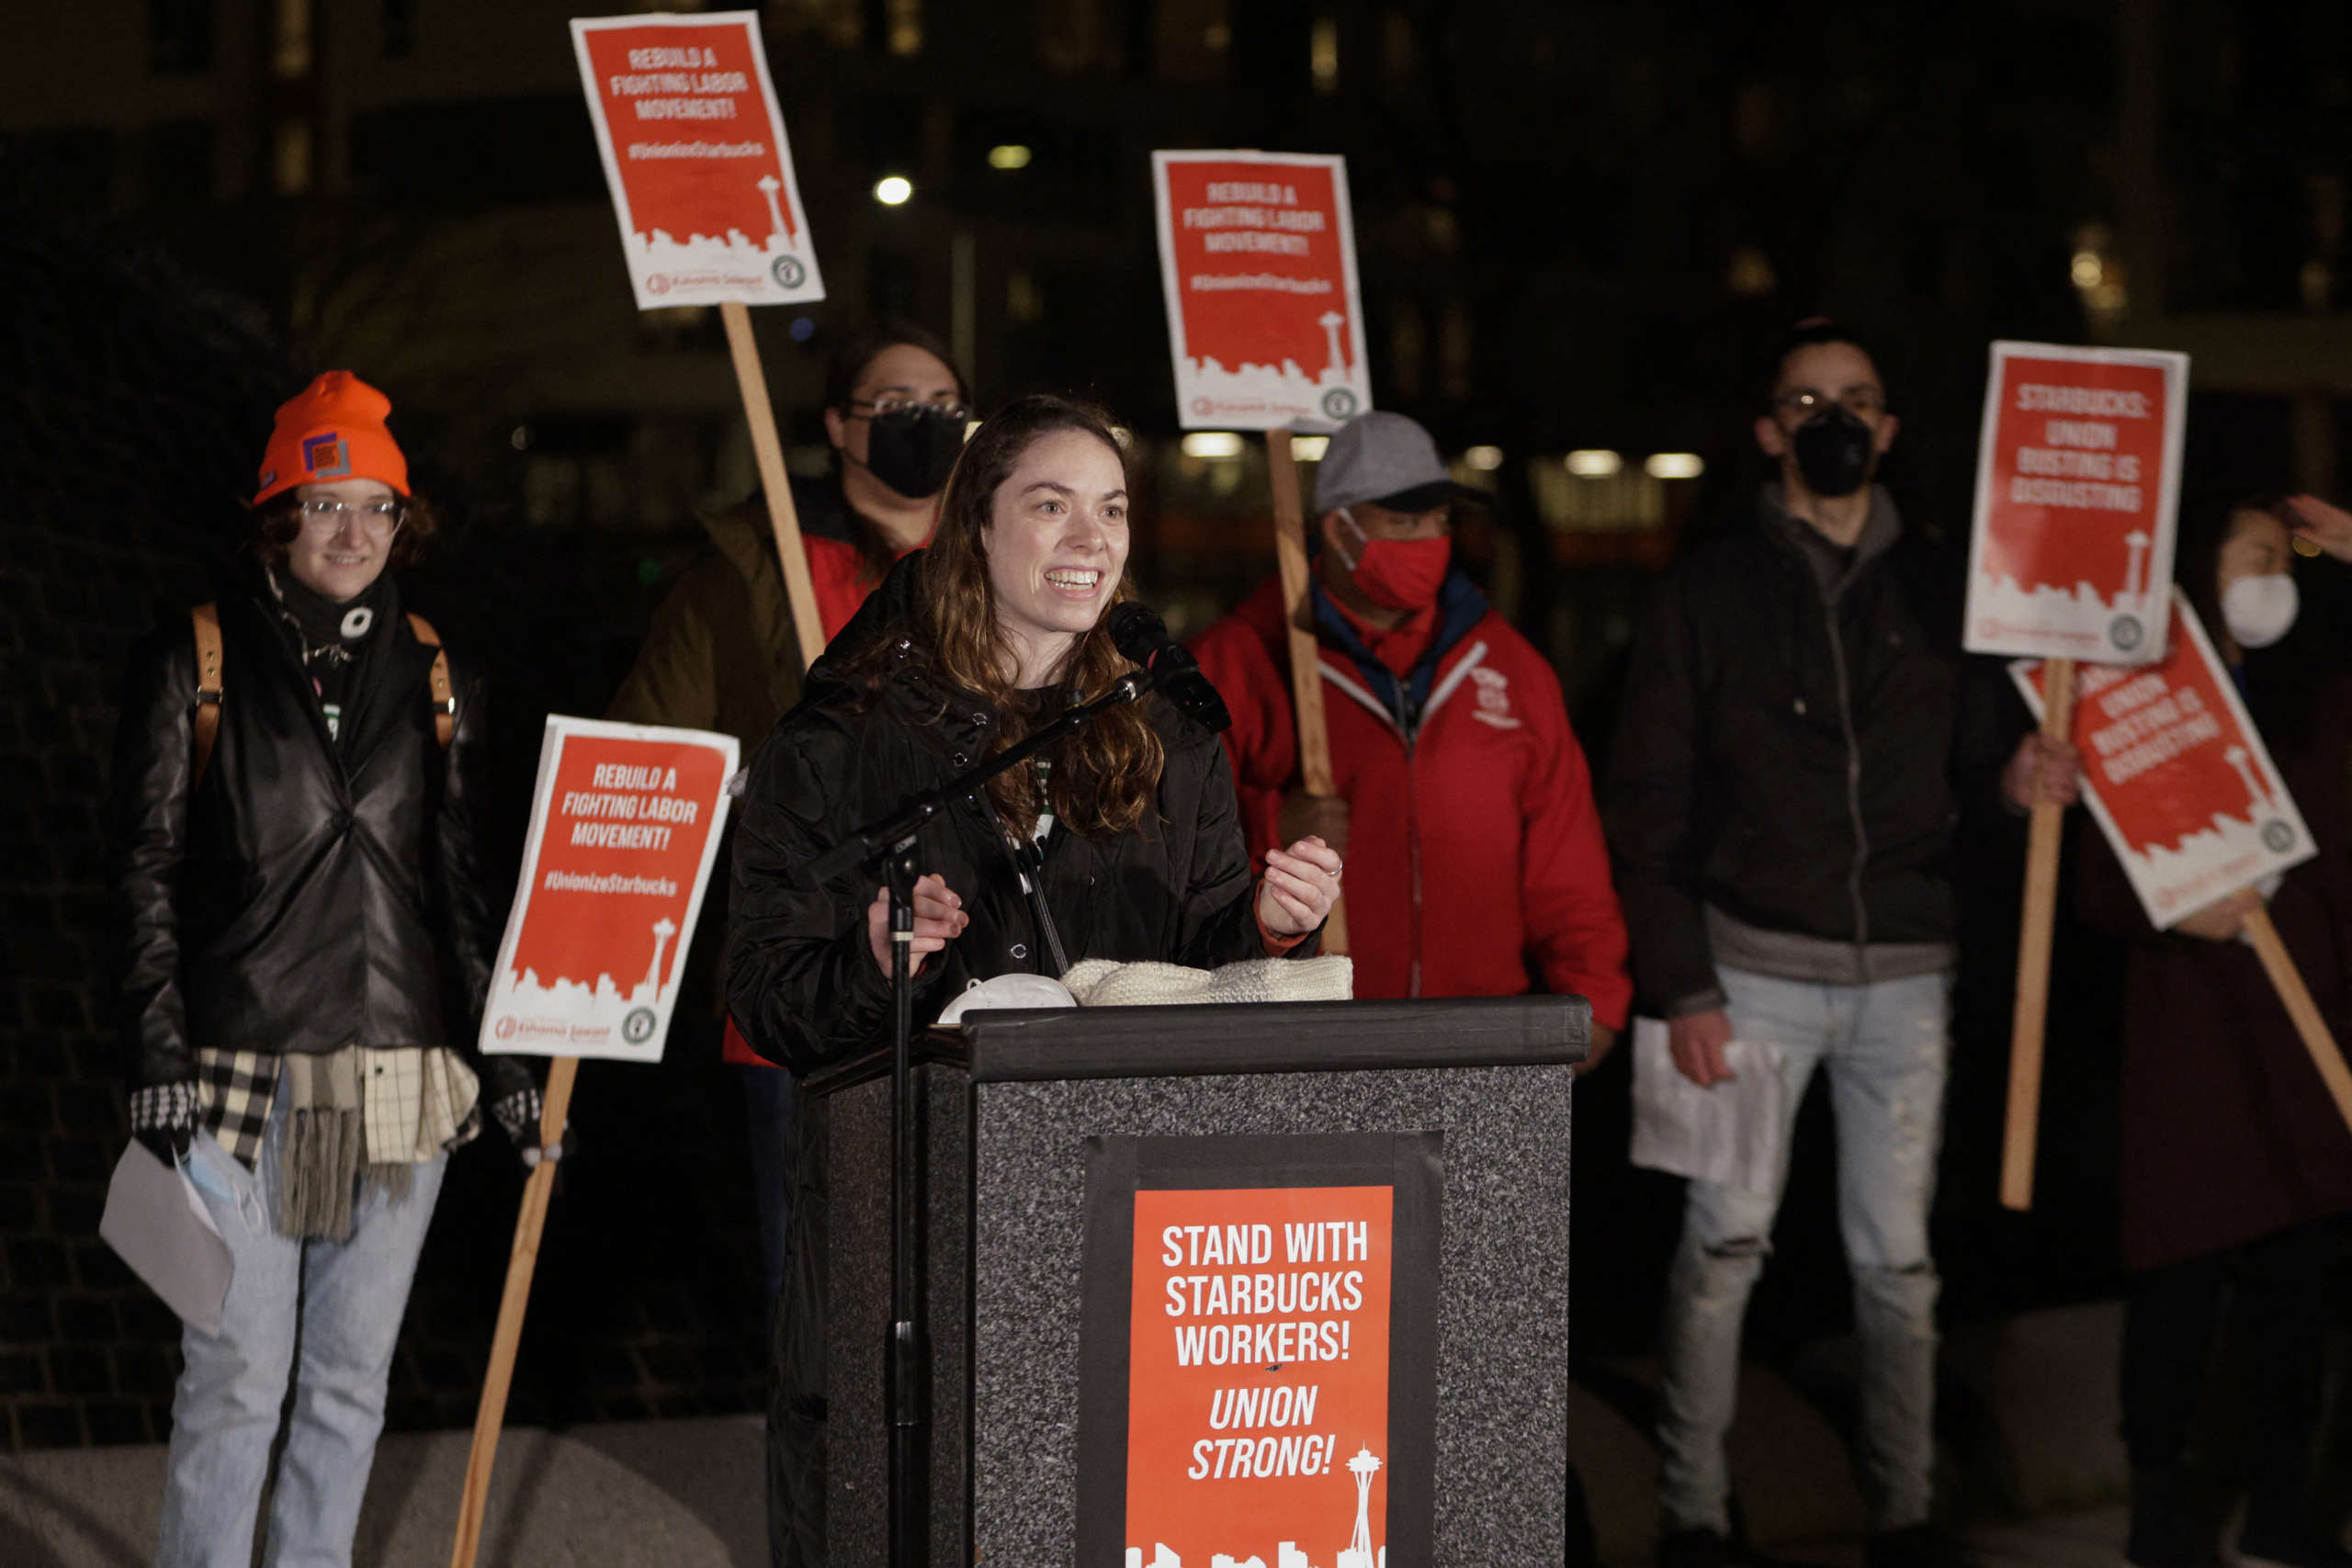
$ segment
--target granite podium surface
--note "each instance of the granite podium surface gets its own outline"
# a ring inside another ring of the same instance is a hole
[[[1374,1533],[1389,1568],[1558,1562],[1565,1544],[1571,1066],[1587,1053],[1590,1010],[1579,998],[984,1011],[919,1041],[915,1078],[925,1162],[923,1269],[933,1350],[931,1562],[1155,1566],[1153,1542],[1124,1555],[1125,1346],[1107,1362],[1104,1302],[1125,1310],[1125,1260],[1102,1242],[1102,1224],[1138,1188],[1191,1184],[1148,1174],[1222,1160],[1306,1160],[1314,1170],[1396,1169],[1398,1206],[1386,1520]],[[886,1561],[882,1348],[888,1314],[888,1086],[886,1051],[808,1077],[809,1118],[825,1140],[827,1559],[837,1566]],[[1345,1529],[1279,1558],[1276,1544],[1221,1547],[1238,1562],[1342,1568]],[[1098,1237],[1087,1257],[1091,1201]]]

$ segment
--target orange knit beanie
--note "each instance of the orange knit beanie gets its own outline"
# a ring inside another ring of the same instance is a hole
[[[385,395],[346,370],[322,373],[308,388],[279,407],[260,471],[256,505],[297,485],[359,478],[382,481],[405,497],[409,492],[406,460],[385,423],[391,405]]]

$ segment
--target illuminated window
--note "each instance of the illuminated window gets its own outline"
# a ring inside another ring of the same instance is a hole
[[[1042,294],[1031,274],[1024,270],[1015,269],[1007,276],[1006,313],[1015,321],[1025,324],[1034,323],[1041,320],[1044,313],[1044,303]]]
[[[1618,453],[1599,448],[1569,453],[1565,460],[1531,461],[1525,468],[1538,513],[1551,528],[1577,533],[1605,533],[1640,530],[1658,526],[1665,518],[1665,492],[1662,479],[1647,468],[1628,468]]]
[[[310,189],[312,177],[312,136],[311,125],[302,119],[288,119],[277,126],[273,143],[273,186],[281,197],[300,195]]]
[[[885,0],[886,41],[888,53],[899,56],[913,56],[922,51],[923,39],[922,0]]]
[[[280,79],[298,79],[311,74],[314,62],[314,40],[312,0],[275,0],[271,58],[274,73]],[[307,169],[307,148],[303,156]]]
[[[1329,95],[1336,92],[1339,85],[1340,62],[1340,43],[1338,24],[1335,18],[1325,17],[1315,19],[1310,35],[1310,66],[1315,90],[1319,94]]]

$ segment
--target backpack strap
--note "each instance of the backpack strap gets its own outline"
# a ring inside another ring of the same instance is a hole
[[[419,643],[435,650],[429,679],[436,741],[446,750],[453,741],[457,710],[447,654],[436,631],[422,615],[411,612],[407,617],[411,628]]]
[[[217,604],[208,603],[191,608],[191,617],[197,660],[196,705],[192,714],[194,761],[191,788],[202,779],[218,738],[223,695],[222,675],[223,649]]]

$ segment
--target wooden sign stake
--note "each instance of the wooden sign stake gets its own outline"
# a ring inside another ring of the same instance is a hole
[[[826,642],[789,486],[788,476],[747,306],[739,301],[726,301],[719,306],[778,553],[805,671],[823,650]]]
[[[2339,1047],[2265,908],[2258,908],[2245,915],[2243,926],[2347,1127],[2352,1129],[2352,1069],[2348,1069]]]
[[[1303,501],[1289,431],[1269,431],[1267,440],[1275,525],[1275,540],[1286,612],[1294,705],[1296,717],[1303,787],[1311,795],[1337,795],[1330,763],[1317,643],[1312,628],[1310,567],[1306,552]],[[1335,897],[1324,931],[1320,950],[1327,954],[1344,954],[1350,950],[1343,902]]]
[[[2020,1212],[2031,1207],[2055,901],[2064,807],[2041,801],[2032,809],[2016,983],[2009,1081],[2001,1179],[2001,1203]],[[2075,664],[2071,659],[2052,659],[2045,665],[2043,735],[2064,741],[2072,735]]]
[[[451,1563],[452,1568],[473,1568],[480,1543],[488,1491],[546,1213],[560,1160],[543,1157],[532,1169],[526,1185],[469,1455]],[[541,1149],[560,1149],[579,1062],[577,1057],[552,1058],[542,1104]]]

